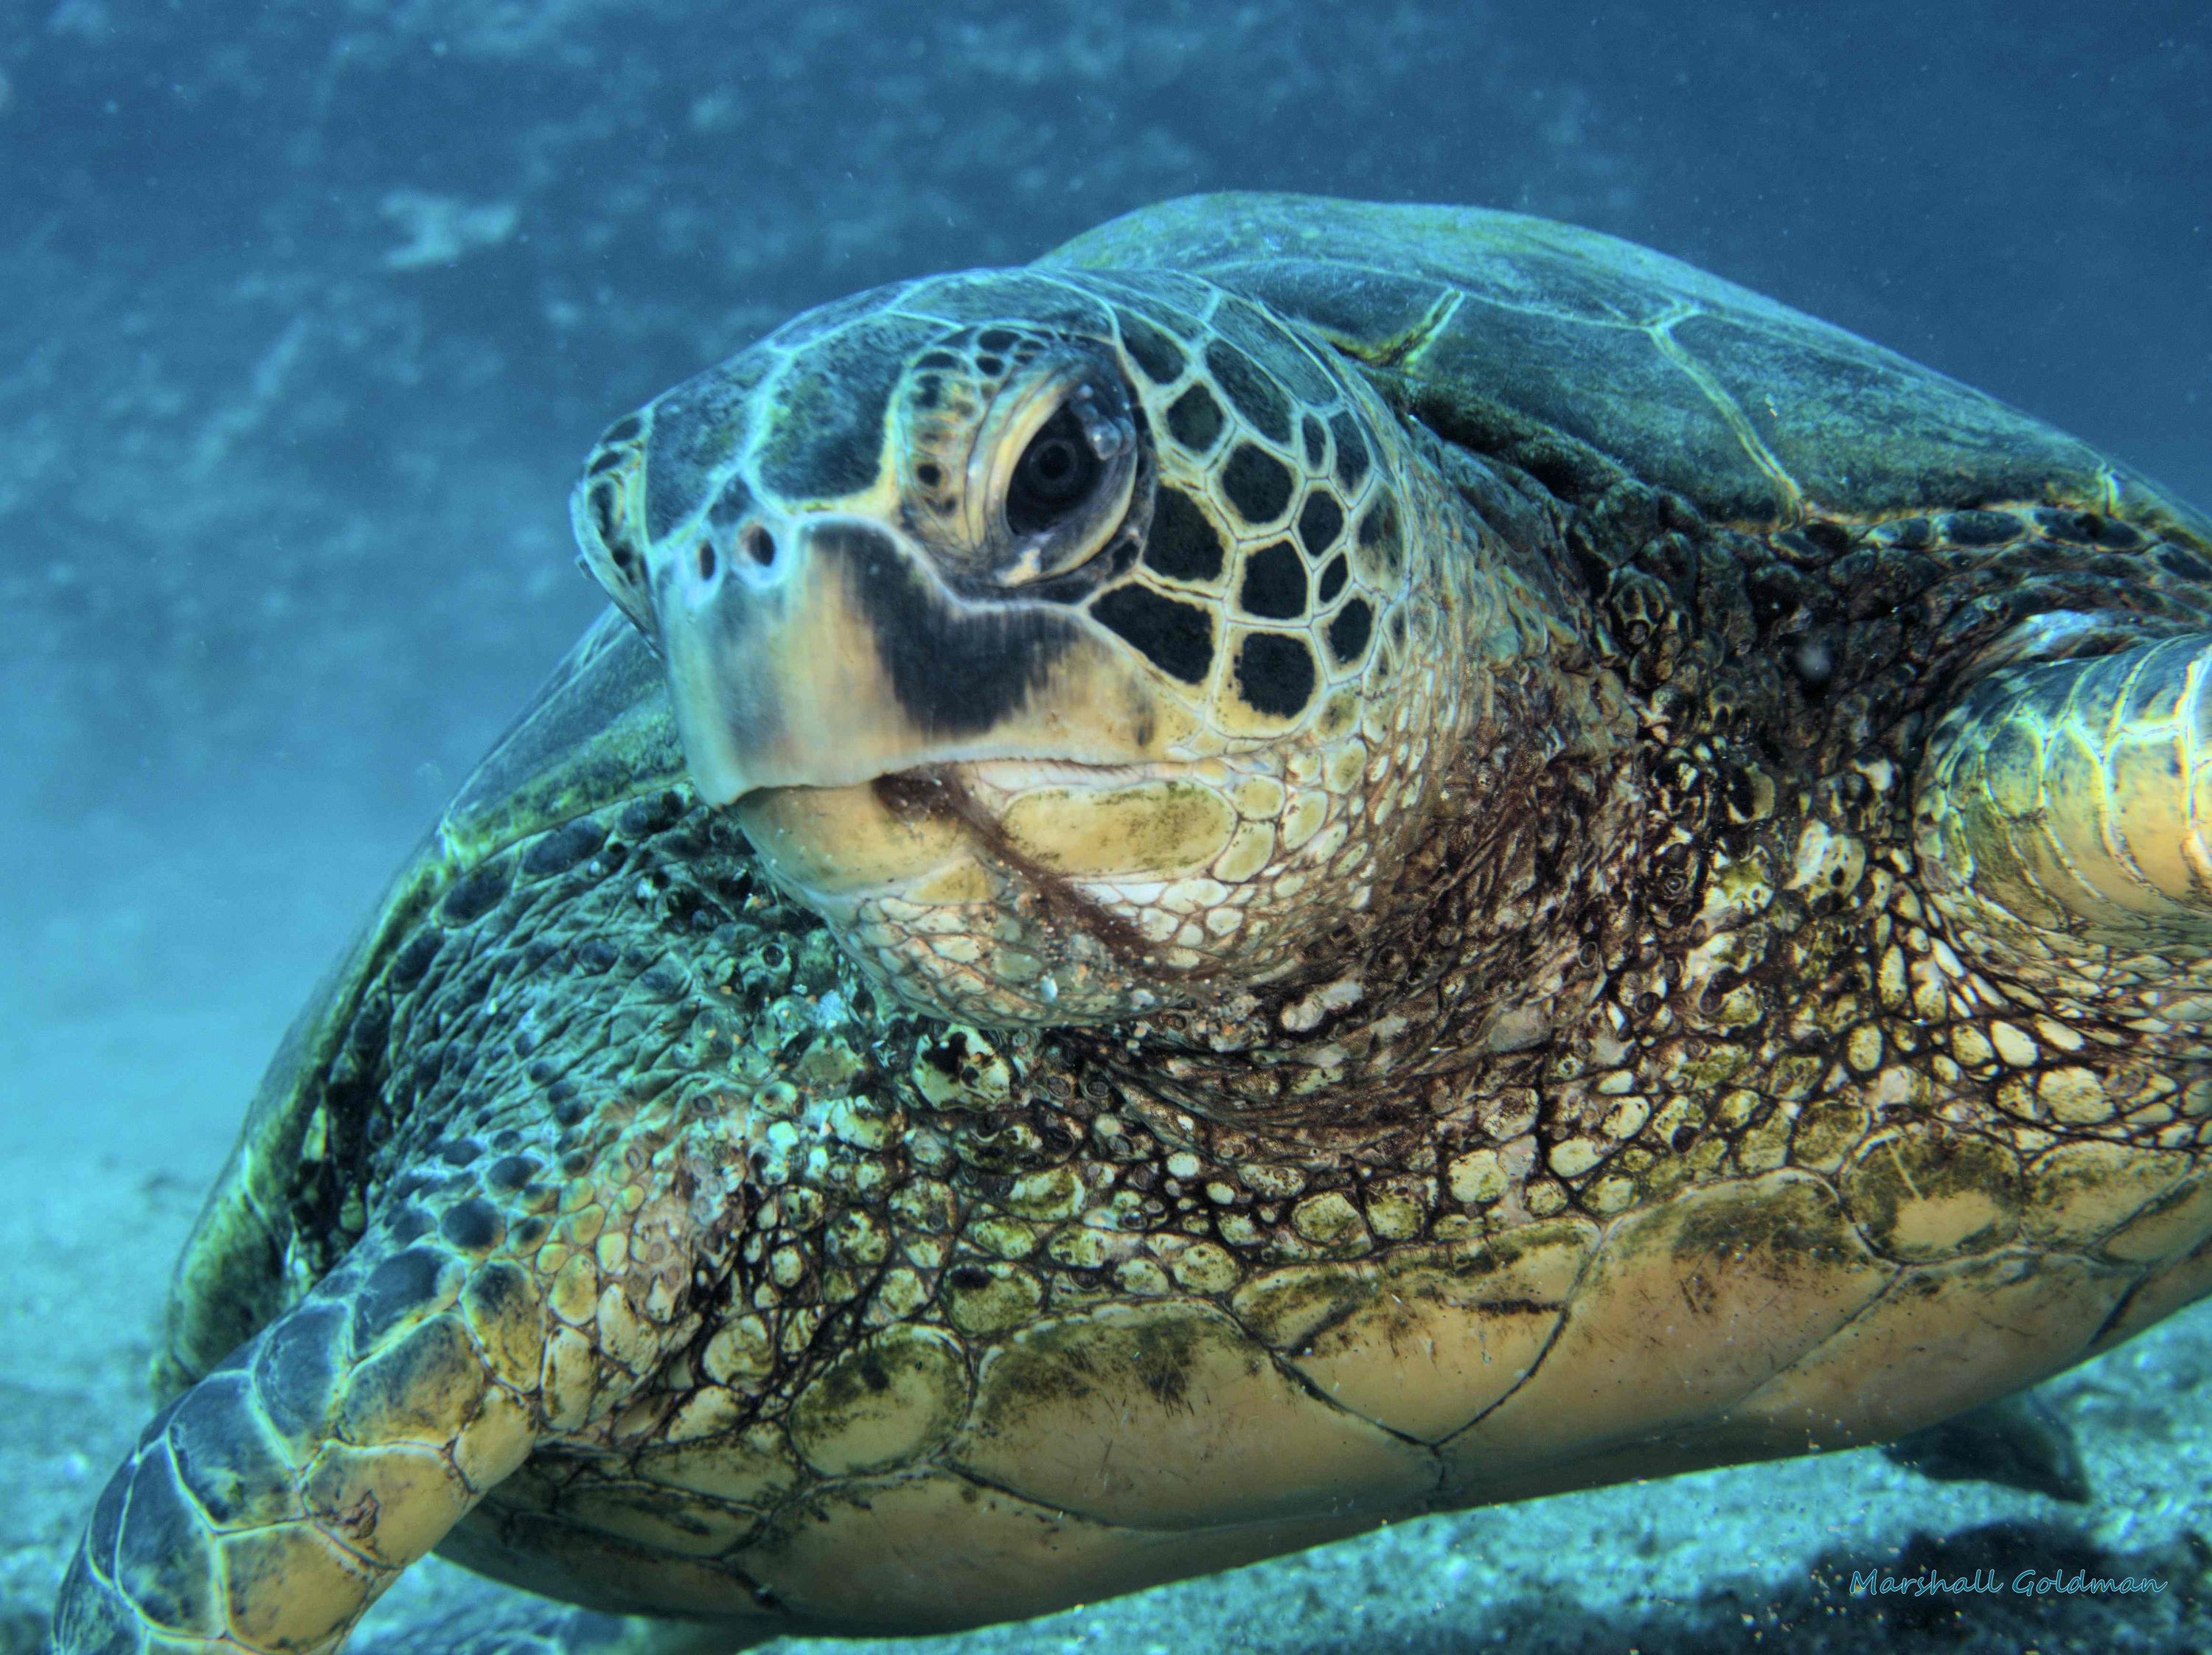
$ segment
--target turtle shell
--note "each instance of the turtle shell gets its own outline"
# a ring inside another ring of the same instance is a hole
[[[1711,519],[1768,530],[1816,517],[1862,521],[2004,501],[2089,506],[2201,544],[2212,541],[2212,523],[2075,440],[1924,367],[1696,268],[1609,235],[1516,214],[1468,208],[1356,203],[1297,195],[1239,193],[1187,197],[1146,208],[1088,232],[1038,261],[1041,267],[1183,271],[1258,300],[1364,365],[1397,404],[1453,440],[1569,470],[1590,461],[1685,496]],[[217,1360],[309,1285],[286,1261],[293,1252],[293,1211],[338,1041],[364,991],[415,922],[488,856],[581,814],[682,783],[684,771],[657,661],[612,610],[593,625],[485,760],[394,881],[372,921],[314,994],[283,1041],[178,1266],[156,1382],[172,1390]]]
[[[517,842],[625,799],[683,785],[684,772],[659,665],[635,629],[611,608],[591,626],[486,756],[390,885],[370,921],[309,998],[268,1065],[228,1162],[203,1207],[173,1276],[163,1342],[154,1360],[153,1381],[164,1397],[185,1387],[311,1287],[313,1272],[296,1267],[296,1197],[304,1179],[322,1169],[319,1145],[331,1137],[325,1110],[344,1106],[329,1082],[344,1033],[368,986],[418,921],[487,859]]]
[[[1183,1247],[1174,1276],[1115,1277],[1103,1302],[1044,1298],[1017,1243],[945,1278],[945,1325],[889,1327],[802,1379],[772,1450],[722,1430],[734,1391],[678,1364],[703,1434],[627,1461],[587,1452],[503,1488],[456,1540],[481,1567],[538,1584],[693,1610],[780,1601],[844,1631],[855,1598],[929,1627],[1034,1609],[1303,1543],[1449,1501],[1502,1498],[1802,1447],[1808,1422],[1862,1434],[1944,1408],[1996,1372],[2028,1377],[2112,1325],[2127,1272],[2029,1234],[2053,1258],[2053,1311],[1977,1348],[1855,1410],[1866,1373],[1979,1297],[2025,1281],[2018,1250],[1959,1263],[1944,1250],[2006,1242],[2022,1202],[1984,1160],[1930,1137],[1929,1193],[1896,1163],[1915,1217],[1881,1171],[1830,1175],[1786,1164],[1661,1198],[1606,1229],[1583,1214],[1526,1222],[1474,1248],[1421,1240],[1421,1202],[1505,1189],[1505,1162],[1487,1146],[1447,1161],[1419,1197],[1360,1185],[1309,1191],[1304,1174],[1273,1187],[1298,1199],[1281,1221],[1316,1250],[1252,1282],[1222,1246]],[[1131,306],[1192,272],[1265,305],[1368,369],[1401,409],[1456,441],[1674,491],[1717,521],[1768,532],[1816,516],[1860,521],[2007,500],[2084,505],[2202,536],[2203,524],[2068,437],[1847,334],[1628,243],[1510,215],[1270,197],[1218,197],[1158,207],[1093,232],[1051,258],[1060,266],[1164,272],[1125,287]],[[283,1044],[179,1267],[159,1379],[173,1389],[304,1293],[318,1267],[333,1142],[364,1088],[344,1079],[364,1002],[428,920],[464,914],[510,848],[591,813],[684,785],[659,664],[612,613],[592,627],[461,791]],[[1057,1146],[1035,1170],[985,1144],[1000,1235],[1029,1240],[1120,1197],[1067,1172]],[[1013,1066],[965,1030],[907,1070],[922,1098],[978,1114],[1010,1097]],[[1681,1327],[1621,1346],[1620,1332],[1687,1280],[1700,1285]],[[798,1490],[757,1543],[717,1525],[769,1487]],[[947,1535],[975,1537],[976,1572],[909,1566]],[[1228,1172],[1162,1140],[1154,1183]],[[703,1538],[755,1573],[688,1574]],[[2076,1226],[2118,1222],[2095,1194],[2074,1197]],[[1248,1195],[1271,1188],[1258,1155],[1237,1165]],[[2109,1178],[2120,1203],[2166,1170]],[[575,1526],[527,1525],[564,1502]],[[505,1550],[502,1506],[528,1543]],[[1417,1238],[1385,1263],[1377,1237]]]
[[[2087,446],[1985,395],[1836,327],[1666,256],[1598,232],[1507,212],[1465,208],[1358,203],[1295,195],[1237,193],[1180,198],[1132,213],[1081,235],[1039,262],[1091,269],[1174,268],[1259,300],[1369,367],[1386,393],[1447,438],[1521,459],[1553,436],[1690,500],[1711,521],[1760,531],[1820,517],[1856,522],[2006,501],[2090,508],[2204,542],[2212,523]]]

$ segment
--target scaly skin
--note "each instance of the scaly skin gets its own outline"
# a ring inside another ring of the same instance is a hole
[[[447,1542],[465,1561],[608,1610],[715,1616],[730,1646],[784,1630],[928,1629],[1025,1613],[1297,1545],[1401,1514],[1725,1460],[1893,1436],[2063,1366],[2203,1290],[2212,1198],[2198,1162],[2200,1066],[2144,1036],[2112,1040],[2113,1004],[2086,1005],[1968,965],[1917,867],[1895,783],[1793,796],[1723,769],[1656,780],[1626,825],[1596,761],[1529,773],[1529,803],[1440,838],[1407,866],[1431,934],[1481,936],[1532,901],[1589,953],[1426,949],[1377,936],[1333,994],[1284,991],[1240,1028],[1169,1019],[1109,1033],[993,1039],[886,1009],[806,912],[772,894],[725,821],[685,803],[603,813],[564,832],[600,849],[550,876],[534,840],[496,861],[490,889],[431,917],[362,1002],[352,1040],[383,1100],[301,1193],[298,1274],[348,1260],[285,1324],[356,1300],[381,1236],[437,1246],[434,1215],[492,1201],[509,1260],[593,1378],[548,1389],[528,1358],[511,1365],[535,1448]],[[638,1246],[608,1242],[623,1180],[641,1191],[690,1190],[658,1235],[685,1268],[607,1286]],[[247,1585],[239,1614],[342,1628],[380,1578],[365,1570],[347,1603]],[[1725,867],[1653,857],[1668,824],[1728,821]],[[100,1648],[83,1630],[114,1594],[80,1573],[65,1595],[64,1649]],[[473,1494],[395,1496],[418,1550]],[[124,1527],[122,1578],[151,1580],[173,1554],[167,1536]],[[374,1224],[357,1240],[327,1192],[361,1190]],[[1524,1045],[1530,999],[1561,1009],[1556,1040]],[[1535,872],[1584,861],[1582,906]],[[467,1325],[431,1299],[408,1325]],[[449,1442],[469,1406],[433,1409]],[[544,1164],[507,1193],[518,1154]]]
[[[1484,532],[1363,377],[1224,288],[1000,271],[927,279],[790,327],[617,423],[588,464],[574,512],[588,565],[667,658],[678,723],[709,799],[730,798],[766,864],[908,1006],[991,1026],[1060,1027],[1214,1004],[1309,965],[1322,936],[1364,905],[1438,814],[1442,781],[1475,725],[1542,732],[1532,754],[1618,744],[1624,710],[1583,706],[1593,689],[1540,664],[1568,621],[1557,570]],[[1131,486],[1069,520],[1073,567],[1009,589],[988,483],[1023,448],[1021,410],[1048,411],[1059,391],[1124,385]],[[880,392],[890,406],[889,467],[877,473],[873,438],[842,444],[823,404]],[[1515,700],[1531,692],[1562,700],[1547,719]],[[1022,306],[1050,306],[1057,326],[1026,324]]]
[[[1438,1508],[1894,1435],[2018,1387],[2152,1321],[2212,1286],[2193,740],[2212,568],[2189,521],[2027,423],[1744,294],[1557,227],[1443,215],[1473,249],[1464,291],[1407,270],[1256,265],[1245,278],[1329,311],[1333,349],[1180,275],[1010,274],[910,284],[805,320],[611,431],[578,498],[587,555],[667,653],[691,761],[737,808],[658,787],[667,735],[623,694],[533,736],[592,743],[588,806],[500,777],[532,839],[493,830],[412,870],[295,1094],[281,1094],[195,1253],[169,1371],[190,1379],[256,1319],[344,1374],[246,1488],[271,1525],[217,1538],[222,1489],[161,1504],[196,1406],[248,1443],[284,1402],[219,1366],[123,1471],[59,1612],[64,1652],[196,1638],[327,1647],[404,1558],[434,1543],[485,1570],[606,1609],[697,1617],[726,1646],[788,1631],[926,1630],[1036,1612]],[[1048,391],[1116,420],[1142,399],[1156,448],[1043,542],[993,537],[1000,454],[956,467],[976,419],[1030,440],[1024,348]],[[1628,469],[1514,403],[1559,384],[1638,464]],[[357,1562],[309,1588],[227,1560],[273,1545]],[[1244,202],[1260,247],[1319,204]],[[1165,544],[1133,505],[1174,494],[1186,537]],[[224,1561],[222,1619],[178,1598]],[[974,318],[1016,299],[1057,318],[1034,329]],[[1929,398],[1925,452],[1887,415]],[[1221,426],[1174,415],[1202,392]]]
[[[2148,956],[2144,969],[2186,999],[2206,985],[2175,967],[2201,958],[2212,931],[2212,698],[2206,688],[2212,639],[2198,633],[2084,659],[2004,669],[1984,679],[1939,731],[1921,803],[1923,852],[1945,870],[1945,906],[1970,932],[1995,928],[2002,942],[2067,931],[2126,955]],[[2183,1009],[2172,1021],[2202,1022],[2203,1014]]]
[[[374,1599],[549,1436],[575,1434],[605,1417],[699,1328],[690,1294],[694,1270],[709,1270],[744,1205],[725,1176],[724,1125],[645,1106],[562,1160],[562,1176],[541,1181],[536,1158],[513,1152],[453,1172],[450,1139],[385,1194],[378,1222],[301,1300],[161,1413],[105,1490],[64,1590],[55,1631],[62,1650],[334,1651]]]

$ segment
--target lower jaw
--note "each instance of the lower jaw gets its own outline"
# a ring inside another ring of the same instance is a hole
[[[781,788],[747,793],[732,807],[756,849],[779,879],[817,900],[831,900],[914,886],[938,871],[973,858],[973,837],[957,819],[940,811],[919,809],[894,794],[886,797],[881,780],[835,788]]]
[[[908,775],[846,789],[763,791],[738,801],[738,816],[770,877],[823,919],[841,949],[882,991],[918,1012],[988,1026],[1060,1026],[1121,1021],[1183,1002],[1187,993],[1130,917],[1098,901],[1070,880],[1024,861],[940,779]]]
[[[1200,870],[1127,866],[1114,852],[1131,818],[1126,806],[1115,815],[1116,802],[1181,779],[1180,767],[1156,763],[1108,767],[1036,759],[978,759],[928,765],[834,787],[783,787],[741,795],[732,806],[757,847],[791,882],[823,893],[858,893],[924,886],[944,870],[964,861],[996,865],[1021,882],[1043,884],[1076,880],[1168,882]],[[1007,825],[1019,802],[1044,791],[1070,798],[1101,855],[1079,855],[1071,867],[1058,844],[1041,850]],[[1081,812],[1103,810],[1100,817],[1086,820]]]
[[[1175,921],[1142,891],[1194,882],[1223,888],[1205,876],[1236,820],[1218,789],[1171,765],[1106,767],[1024,760],[987,760],[921,767],[840,788],[774,789],[744,796],[734,807],[772,877],[826,920],[845,951],[897,999],[923,1011],[970,1021],[1036,1025],[1104,1022],[1202,1004],[1285,967],[1284,942],[1254,915],[1224,931],[1200,927],[1204,914],[1176,909]],[[1049,866],[1008,831],[1015,802],[1043,792],[1061,795],[1063,838]],[[1229,824],[1202,825],[1194,840],[1169,834],[1172,869],[1126,867],[1115,852],[1160,837],[1158,812],[1172,806],[1206,820],[1217,810]]]

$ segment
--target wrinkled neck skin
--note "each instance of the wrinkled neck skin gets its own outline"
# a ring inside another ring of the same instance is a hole
[[[1423,1106],[1417,1076],[1535,1046],[1584,1009],[1601,976],[1581,910],[1613,900],[1633,862],[1635,720],[1619,683],[1586,651],[1583,600],[1556,575],[1567,562],[1558,544],[1527,544],[1533,525],[1555,531],[1540,506],[1504,534],[1437,469],[1442,459],[1418,432],[1405,435],[1406,594],[1377,620],[1381,641],[1358,695],[1323,713],[1304,737],[1112,779],[1131,791],[1130,834],[1062,844],[1041,825],[1054,790],[1097,781],[1032,763],[960,763],[909,772],[850,790],[787,790],[741,803],[745,828],[787,887],[824,918],[848,952],[881,986],[917,1009],[986,1028],[1052,1027],[1069,1048],[1197,1112],[1262,1124],[1318,1119],[1347,1128]],[[927,877],[871,889],[865,864],[878,845],[885,867],[913,868],[919,842],[942,850]],[[798,846],[836,842],[842,862],[816,882]],[[1113,867],[1114,856],[1195,864],[1170,876]],[[1180,834],[1213,862],[1200,864],[1173,842]]]
[[[1430,750],[1423,813],[1357,909],[1340,909],[1296,972],[1200,1007],[1141,1018],[1121,1028],[1054,1036],[1060,1048],[1121,1073],[1169,1105],[1249,1131],[1255,1153],[1286,1131],[1316,1150],[1331,1141],[1349,1150],[1462,1106],[1472,1068],[1522,1065],[1586,1024],[1641,900],[1641,846],[1650,826],[1634,701],[1612,670],[1595,658],[1588,600],[1559,572],[1571,567],[1557,506],[1458,454],[1443,454],[1415,432],[1413,472],[1422,479],[1423,544],[1436,549],[1435,568],[1413,582],[1415,658],[1460,664],[1453,718]]]

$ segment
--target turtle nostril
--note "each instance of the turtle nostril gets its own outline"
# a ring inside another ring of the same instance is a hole
[[[697,546],[696,555],[698,574],[702,582],[710,582],[714,579],[718,567],[718,557],[711,543],[702,540]]]
[[[775,539],[770,531],[757,523],[745,525],[740,533],[739,539],[743,549],[761,567],[769,567],[774,563],[777,551]]]

